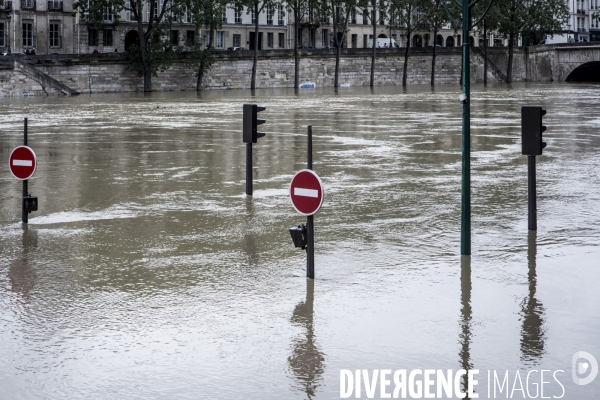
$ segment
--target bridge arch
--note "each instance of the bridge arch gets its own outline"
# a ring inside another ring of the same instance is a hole
[[[581,65],[573,70],[567,77],[564,81],[571,82],[600,82],[600,61],[592,61]]]

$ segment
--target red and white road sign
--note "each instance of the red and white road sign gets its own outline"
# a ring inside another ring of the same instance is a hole
[[[290,189],[290,196],[293,206],[300,214],[308,216],[315,214],[322,205],[324,197],[324,190],[323,185],[318,175],[311,170],[305,169],[296,173],[291,182]]]
[[[36,156],[33,150],[27,146],[17,146],[11,153],[9,159],[9,168],[14,177],[20,180],[27,180],[34,174],[37,165]]]

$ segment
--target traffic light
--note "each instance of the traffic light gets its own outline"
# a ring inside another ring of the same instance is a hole
[[[542,133],[546,130],[546,126],[542,125],[542,118],[546,113],[546,111],[540,107],[526,106],[522,106],[522,154],[530,156],[542,155],[542,149],[546,147],[546,143],[542,141]]]
[[[23,210],[28,212],[37,211],[38,209],[38,197],[29,195],[23,197]]]
[[[257,139],[266,135],[264,132],[257,132],[257,126],[266,122],[267,121],[263,119],[257,118],[257,113],[266,110],[266,107],[253,104],[243,104],[243,143],[257,143]]]
[[[303,251],[306,247],[307,241],[307,228],[305,224],[301,224],[296,227],[293,227],[289,229],[295,248],[301,248]]]

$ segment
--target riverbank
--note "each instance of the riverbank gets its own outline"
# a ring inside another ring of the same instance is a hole
[[[0,96],[121,92],[132,92],[143,91],[143,80],[127,68],[126,54],[110,54],[42,55],[6,58],[0,64]],[[215,65],[205,76],[203,82],[204,89],[250,89],[253,52],[249,51],[217,51]],[[513,64],[513,81],[549,81],[564,80],[565,76],[559,65],[556,45],[515,49]],[[256,88],[282,88],[294,86],[294,59],[293,50],[260,51],[257,74]],[[335,49],[302,50],[300,61],[300,82],[313,82],[319,87],[333,86],[335,67]],[[340,61],[340,84],[347,86],[368,86],[370,79],[371,49],[344,49]],[[186,55],[182,53],[169,69],[153,77],[153,91],[183,91],[196,89],[196,78],[193,71],[185,64]],[[377,86],[401,84],[404,65],[404,49],[377,49],[375,80]],[[436,48],[436,83],[456,83],[460,81],[462,53],[460,48]],[[433,48],[415,48],[410,50],[407,75],[408,84],[430,83]],[[490,48],[488,55],[488,82],[502,82],[506,80],[507,48]],[[484,56],[480,48],[473,48],[471,52],[471,76],[473,82],[483,82]]]

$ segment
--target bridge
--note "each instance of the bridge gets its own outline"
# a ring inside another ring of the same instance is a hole
[[[577,81],[600,82],[600,43],[577,43],[567,44],[558,44],[515,48],[513,63],[513,81],[527,81],[531,82],[550,81],[564,81],[573,82]],[[489,63],[498,68],[503,73],[507,73],[508,49],[504,47],[493,47],[489,49],[488,56]]]

